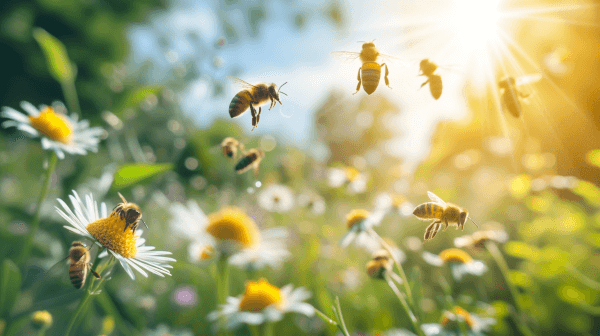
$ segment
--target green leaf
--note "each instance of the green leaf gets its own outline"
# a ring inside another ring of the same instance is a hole
[[[122,113],[126,109],[131,108],[135,108],[141,104],[149,95],[157,95],[162,89],[162,87],[158,85],[146,85],[148,86],[143,86],[129,92],[121,102],[117,110],[117,113]]]
[[[74,81],[75,74],[74,67],[70,61],[65,47],[58,39],[51,35],[43,29],[39,28],[35,28],[33,31],[33,36],[39,44],[46,58],[51,75],[58,81],[62,83],[65,82],[70,82]]]
[[[173,164],[167,163],[165,164],[130,164],[122,166],[119,168],[115,175],[112,187],[114,189],[122,189],[137,183],[143,180],[160,174],[173,168]]]
[[[13,305],[15,300],[19,294],[19,290],[21,286],[21,275],[17,266],[9,259],[4,259],[0,269],[0,316],[4,317],[8,315]]]

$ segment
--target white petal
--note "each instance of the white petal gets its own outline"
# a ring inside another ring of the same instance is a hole
[[[35,117],[39,115],[40,112],[39,111],[34,105],[26,101],[22,101],[20,104],[22,108],[26,112],[30,115]]]
[[[427,251],[424,251],[422,255],[423,259],[428,263],[431,265],[439,267],[443,265],[444,263],[444,261],[437,255],[431,253]]]

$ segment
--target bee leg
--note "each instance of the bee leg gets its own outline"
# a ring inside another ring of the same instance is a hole
[[[102,279],[100,275],[95,271],[90,268],[94,265],[92,263],[88,263],[87,266],[88,267],[90,271],[94,276],[95,277],[99,279]]]
[[[251,102],[250,106],[252,118],[252,125],[253,127],[252,129],[253,131],[255,127],[256,129],[257,123],[257,113],[254,107]]]
[[[424,240],[427,241],[433,239],[441,227],[441,221],[437,220],[435,221],[433,221],[426,229]]]
[[[428,80],[424,82],[421,86],[421,88],[426,85],[429,81],[429,78]]]
[[[269,110],[271,110],[276,104],[275,100],[271,97],[270,98],[271,104]]]
[[[258,124],[259,121],[262,108],[263,107],[259,107],[259,109],[256,120],[256,124]]]
[[[361,72],[362,66],[360,69],[359,67],[358,73],[357,80],[358,78],[358,83],[356,91],[353,95],[359,92],[361,85]]]
[[[384,79],[387,86],[391,89],[391,87],[389,85],[389,78],[388,80],[389,71],[387,66],[384,62],[382,65],[381,63],[381,67],[385,66],[386,69]]]
[[[254,164],[253,168],[255,175],[255,180],[258,180],[258,176],[259,170],[258,172],[259,165],[255,164]]]
[[[448,220],[446,219],[444,219],[445,226],[444,231],[446,231],[446,230],[449,225]]]

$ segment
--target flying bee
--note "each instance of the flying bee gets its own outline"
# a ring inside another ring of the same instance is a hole
[[[430,91],[432,95],[436,100],[440,98],[443,89],[442,80],[440,75],[434,74],[438,67],[435,63],[432,62],[427,59],[423,59],[420,63],[420,72],[421,70],[420,76],[426,76],[427,80],[420,86],[422,87],[429,83]]]
[[[243,88],[243,90],[237,93],[232,100],[229,106],[229,112],[231,119],[241,115],[250,108],[252,119],[252,130],[257,127],[259,121],[262,108],[261,106],[264,105],[270,101],[270,105],[269,110],[275,106],[278,101],[281,104],[279,93],[287,95],[279,90],[288,82],[281,85],[278,90],[276,85],[272,83],[271,84],[261,83],[254,85],[248,83],[238,78],[233,77],[229,77],[232,81]],[[256,111],[255,107],[258,107],[258,112]]]
[[[533,74],[519,77],[515,79],[514,77],[507,77],[501,80],[498,85],[502,93],[501,96],[502,105],[512,115],[517,118],[521,115],[522,108],[521,105],[521,98],[526,98],[531,94],[520,91],[519,87],[523,85],[533,83],[538,81],[542,78],[542,74]]]
[[[236,159],[238,148],[242,153],[246,152],[243,144],[237,140],[231,137],[227,137],[222,141],[221,146],[222,151],[225,156],[231,159]]]
[[[238,174],[242,174],[252,168],[255,173],[255,177],[258,178],[258,171],[259,165],[261,161],[265,155],[262,150],[253,148],[246,152],[239,162],[235,165],[235,169]]]
[[[357,78],[358,82],[357,88],[355,94],[359,92],[362,83],[363,88],[368,95],[372,94],[378,86],[381,75],[381,68],[385,66],[386,69],[384,77],[385,83],[390,89],[388,76],[389,72],[388,67],[385,62],[380,64],[376,61],[380,58],[393,59],[394,57],[382,54],[376,48],[373,42],[367,42],[362,45],[362,49],[360,53],[355,52],[339,51],[333,52],[334,56],[339,57],[344,57],[350,60],[360,58],[362,65],[359,69]]]
[[[90,261],[91,259],[89,251],[84,243],[78,241],[72,242],[72,246],[69,251],[68,259],[70,259],[69,274],[70,280],[72,284],[76,289],[80,289],[85,282],[87,277],[88,269],[96,278],[100,279],[101,278],[99,274],[91,269],[92,264]]]
[[[426,229],[424,240],[427,241],[433,239],[443,224],[445,224],[444,232],[450,224],[454,225],[462,230],[463,230],[468,217],[478,228],[478,225],[468,216],[468,212],[467,210],[456,205],[447,203],[433,193],[428,190],[428,196],[434,202],[429,202],[418,205],[414,210],[413,213],[418,219],[425,220],[434,219]]]
[[[126,225],[125,224],[124,232],[129,226],[134,234],[141,220],[148,229],[148,227],[142,219],[142,215],[140,207],[137,204],[128,202],[126,200],[122,195],[123,194],[117,193],[123,202],[118,204],[113,210],[109,216],[119,216],[121,220],[124,220]]]

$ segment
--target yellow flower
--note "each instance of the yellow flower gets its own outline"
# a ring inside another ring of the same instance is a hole
[[[353,209],[346,217],[346,223],[348,228],[352,227],[356,224],[361,222],[366,219],[369,215],[369,211],[362,209]]]
[[[51,326],[53,321],[52,316],[48,311],[44,310],[42,311],[35,311],[32,315],[31,320],[35,328],[38,329],[44,328],[45,329],[49,328]]]
[[[240,311],[256,312],[261,311],[272,304],[280,304],[282,301],[281,293],[279,288],[268,283],[269,282],[263,278],[256,282],[252,281],[247,282],[245,292],[241,299],[239,306]]]
[[[389,253],[385,250],[381,250],[374,253],[373,259],[368,262],[366,266],[368,275],[376,279],[384,279],[385,273],[386,272],[391,270],[393,265],[393,261],[391,261]]]
[[[441,321],[441,325],[446,329],[456,330],[459,329],[458,323],[457,319],[460,318],[464,320],[469,329],[471,329],[475,326],[474,320],[470,313],[458,306],[456,306],[450,311],[446,311],[442,316]]]
[[[226,241],[230,240],[239,243],[244,247],[250,247],[258,243],[260,235],[259,230],[254,221],[241,209],[234,207],[228,207],[208,216],[209,223],[205,230],[219,241]]]
[[[125,219],[115,213],[108,217],[99,219],[87,225],[86,230],[103,246],[117,253],[126,258],[133,258],[136,254],[137,250],[135,237],[132,230],[124,229],[126,226]]]
[[[439,254],[439,257],[446,263],[450,262],[469,263],[473,261],[472,257],[470,255],[463,251],[459,249],[454,248],[450,248],[443,251]]]
[[[41,110],[38,116],[29,115],[29,119],[32,126],[52,140],[61,142],[65,144],[69,143],[70,137],[72,133],[72,127],[67,119],[63,115],[55,113],[54,108],[47,106]]]

